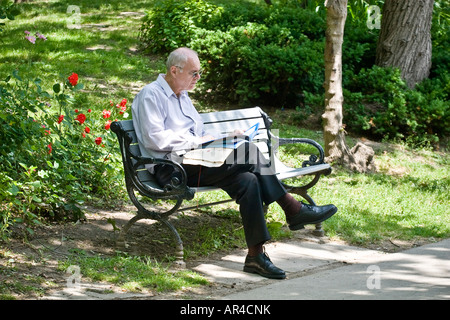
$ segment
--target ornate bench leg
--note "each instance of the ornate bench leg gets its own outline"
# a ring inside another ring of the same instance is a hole
[[[174,234],[176,242],[176,257],[175,266],[179,268],[185,268],[184,256],[184,252],[183,243],[177,231],[173,225],[165,218],[157,220],[164,223],[170,230]],[[148,216],[139,212],[138,214],[131,218],[121,230],[118,237],[116,241],[116,246],[119,248],[127,248],[126,240],[126,235],[131,226],[139,220],[142,219],[148,218]]]
[[[324,230],[322,228],[322,223],[317,223],[319,224],[315,224],[315,229],[312,233],[316,236],[323,237],[324,235]]]
[[[116,246],[119,248],[127,248],[126,240],[126,235],[131,226],[136,222],[141,219],[145,218],[145,216],[138,213],[137,215],[136,215],[127,222],[125,226],[123,226],[116,241]]]
[[[176,241],[176,250],[177,250],[176,254],[176,258],[175,265],[180,268],[185,268],[184,256],[184,252],[183,243],[179,234],[174,226],[166,219],[161,219],[160,221],[162,222],[171,230],[175,237]]]

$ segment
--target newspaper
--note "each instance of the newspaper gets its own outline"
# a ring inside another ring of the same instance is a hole
[[[242,135],[234,135],[209,141],[202,144],[200,148],[186,152],[183,156],[183,164],[196,165],[201,165],[209,167],[218,167],[222,165],[231,153],[243,143],[252,141],[258,132],[259,122],[247,129]]]

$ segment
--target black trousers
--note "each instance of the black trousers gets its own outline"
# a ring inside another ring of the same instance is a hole
[[[242,221],[247,244],[250,247],[267,241],[271,239],[266,223],[264,213],[264,205],[268,205],[277,200],[284,195],[286,191],[263,156],[254,144],[247,143],[242,145],[231,154],[222,166],[218,167],[208,167],[196,165],[183,165],[188,177],[188,185],[192,187],[207,186],[213,186],[223,189],[233,199],[239,204]],[[167,171],[160,167],[156,168],[156,176],[159,182],[164,184],[169,176]]]

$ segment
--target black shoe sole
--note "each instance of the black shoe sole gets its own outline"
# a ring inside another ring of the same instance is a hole
[[[269,274],[261,272],[256,268],[244,266],[243,270],[244,272],[258,274],[264,277],[272,279],[285,279],[287,275],[283,274]]]
[[[324,221],[328,219],[332,216],[337,212],[337,207],[334,207],[333,209],[328,212],[324,218],[314,221],[310,222],[302,223],[294,225],[289,225],[289,229],[292,231],[303,229],[305,225],[314,224],[316,224]]]

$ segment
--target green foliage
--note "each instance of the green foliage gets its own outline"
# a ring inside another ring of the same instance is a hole
[[[432,67],[429,78],[416,85],[414,90],[408,89],[401,78],[399,70],[381,68],[374,65],[375,61],[374,57],[377,37],[373,31],[365,34],[351,21],[346,23],[346,41],[344,41],[344,52],[353,51],[351,60],[346,59],[344,54],[344,89],[345,103],[344,107],[346,128],[349,132],[364,134],[379,139],[402,139],[419,145],[438,142],[441,138],[449,135],[450,117],[449,113],[450,107],[448,102],[450,95],[450,59],[447,53],[450,42],[450,27],[448,9],[444,8],[441,1],[436,1],[433,14],[432,35],[433,46]]]
[[[450,45],[450,7],[443,1],[435,1],[433,16],[431,34],[432,32],[432,66],[430,78],[438,78],[443,74],[448,74],[450,67],[450,56],[448,53],[448,49]],[[446,92],[449,93],[449,84],[448,81],[443,83]]]
[[[358,75],[354,75],[345,85],[344,95],[345,99],[344,109],[346,113],[344,119],[350,131],[368,134],[375,137],[393,139],[398,138],[402,139],[407,137],[412,141],[418,143],[437,142],[440,136],[447,136],[450,132],[450,108],[448,102],[448,93],[443,92],[442,88],[445,84],[439,79],[428,79],[419,84],[415,90],[408,89],[401,78],[399,70],[374,66],[369,69],[362,69]],[[441,75],[447,84],[449,79],[448,73]]]
[[[347,19],[345,26],[343,48],[342,46],[343,54],[342,60],[344,73],[351,76],[353,73],[357,74],[362,68],[370,68],[375,64],[376,52],[376,47],[379,33],[378,29],[369,30],[366,26],[361,26],[360,22],[355,22],[349,19]]]
[[[18,15],[19,12],[14,3],[12,0],[0,0],[0,33],[4,30],[2,29],[5,24],[5,23],[1,21],[5,19],[14,20],[16,15]]]
[[[0,194],[0,230],[5,231],[12,222],[22,222],[28,225],[37,224],[42,216],[79,219],[82,215],[79,206],[89,199],[88,194],[111,194],[119,187],[115,178],[120,164],[115,148],[116,138],[108,131],[111,119],[123,117],[126,101],[124,100],[115,107],[109,103],[102,113],[93,114],[90,108],[73,108],[74,96],[83,86],[74,75],[64,80],[59,79],[52,85],[53,93],[43,90],[43,81],[37,78],[33,80],[23,79],[15,72],[0,83],[0,132],[1,174],[2,190]],[[59,113],[47,111],[54,102],[59,108]]]
[[[186,0],[182,1],[157,1],[155,7],[148,12],[141,29],[140,40],[147,50],[156,53],[165,53],[179,46],[188,46],[200,53],[206,72],[198,86],[198,92],[205,98],[224,97],[229,100],[245,105],[260,103],[307,110],[301,113],[313,113],[312,108],[318,108],[321,104],[312,107],[308,101],[316,101],[323,93],[323,59],[326,11],[322,1],[295,1],[287,0],[273,1],[271,6],[243,1],[235,2],[215,1],[216,5],[203,0]],[[343,49],[343,58],[346,122],[348,131],[362,133],[378,138],[397,138],[437,142],[439,138],[448,134],[448,72],[450,61],[447,52],[449,37],[448,11],[437,0],[433,20],[433,67],[430,78],[419,85],[415,92],[407,89],[397,72],[374,67],[376,47],[379,30],[367,28],[369,6],[375,5],[382,9],[384,1],[374,0],[357,0],[349,2]]]
[[[141,28],[139,37],[143,46],[153,53],[167,52],[188,43],[194,34],[197,26],[207,22],[209,18],[220,13],[218,8],[201,0],[189,0],[185,1],[171,0],[157,2],[151,10],[147,11]]]
[[[300,8],[280,6],[266,7],[243,3],[231,3],[224,6],[214,6],[202,0],[188,1],[165,1],[157,5],[149,12],[142,26],[140,39],[148,50],[154,52],[164,52],[180,46],[188,46],[199,52],[203,60],[208,61],[208,65],[204,66],[207,72],[204,78],[203,92],[219,92],[229,99],[243,103],[258,100],[295,104],[298,100],[298,93],[305,91],[318,92],[323,84],[323,74],[321,70],[323,63],[323,46],[324,20],[320,15]]]

